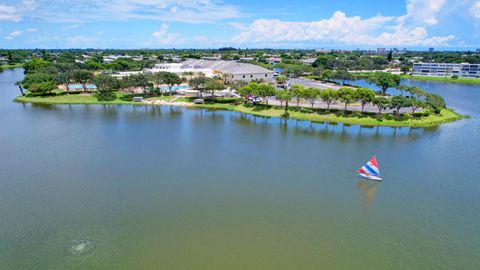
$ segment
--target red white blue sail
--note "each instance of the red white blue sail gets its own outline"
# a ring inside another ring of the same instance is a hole
[[[380,173],[377,160],[375,156],[373,156],[367,163],[358,170],[359,173],[362,174],[378,177],[380,177]]]

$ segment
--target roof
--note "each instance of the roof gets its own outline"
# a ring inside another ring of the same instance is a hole
[[[239,63],[235,61],[225,61],[223,60],[219,61],[215,61],[194,59],[190,59],[183,62],[183,64],[188,65],[192,65],[196,67],[203,68],[209,68],[213,70],[218,70],[223,73],[234,74],[244,74],[269,73],[273,73],[273,71],[267,69],[253,64],[245,63]]]

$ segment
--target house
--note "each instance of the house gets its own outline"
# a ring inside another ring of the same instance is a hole
[[[306,58],[308,59],[304,59],[303,58],[302,63],[311,65],[318,59],[314,58]]]
[[[177,74],[178,76],[182,76],[189,73],[196,75],[202,74],[208,77],[213,77],[214,75],[214,71],[210,68],[205,68],[200,66],[187,63],[163,63],[159,64],[155,64],[154,68],[150,69],[144,69],[145,74],[146,73],[169,72]]]
[[[253,64],[245,63],[241,63],[234,61],[228,61],[224,60],[218,61],[213,61],[194,59],[190,59],[181,63],[186,66],[192,66],[198,69],[210,69],[214,75],[222,75],[227,82],[242,81],[248,82],[254,80],[273,81],[274,77],[274,72],[265,68]]]
[[[277,64],[281,63],[281,58],[277,57],[268,57],[270,58],[266,58],[266,62],[269,64]]]

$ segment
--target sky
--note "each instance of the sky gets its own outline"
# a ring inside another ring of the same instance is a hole
[[[76,48],[115,48],[124,49],[147,48],[216,48],[229,46],[237,48],[279,48],[372,49],[380,47],[394,48],[425,49],[432,47],[439,50],[474,50],[480,47],[480,0],[285,0],[270,1],[256,0],[47,0],[0,0],[0,48],[49,48],[53,49]]]

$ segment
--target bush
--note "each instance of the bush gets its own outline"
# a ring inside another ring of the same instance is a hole
[[[131,101],[133,100],[133,96],[132,94],[128,94],[126,95],[125,95],[119,98],[123,101]]]
[[[301,113],[313,113],[313,110],[311,109],[306,108],[302,107],[300,110]]]
[[[450,77],[453,79],[457,79],[460,77],[458,75],[454,75]]]
[[[242,98],[215,98],[213,101],[216,103],[222,103],[229,104],[236,103],[242,101]]]
[[[96,95],[98,101],[114,101],[117,97],[115,93],[111,91],[102,91]]]

